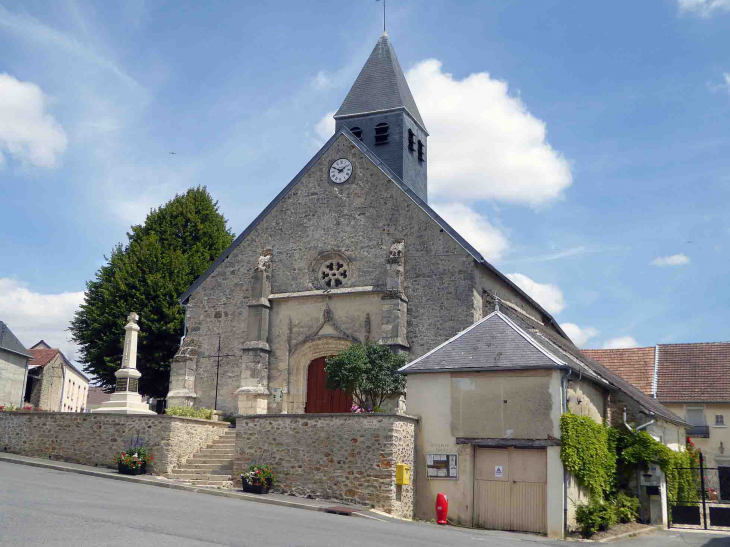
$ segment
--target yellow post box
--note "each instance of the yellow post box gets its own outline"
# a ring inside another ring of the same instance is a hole
[[[411,467],[405,464],[397,463],[396,468],[396,485],[410,485],[410,475]]]

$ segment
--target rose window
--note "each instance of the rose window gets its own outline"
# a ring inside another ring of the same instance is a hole
[[[320,279],[324,286],[328,288],[337,288],[343,285],[348,278],[348,267],[344,260],[338,259],[325,260],[320,269]]]

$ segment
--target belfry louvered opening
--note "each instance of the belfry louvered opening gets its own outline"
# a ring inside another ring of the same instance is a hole
[[[378,123],[375,128],[375,144],[377,145],[384,144],[388,142],[389,134],[389,125],[386,123]]]

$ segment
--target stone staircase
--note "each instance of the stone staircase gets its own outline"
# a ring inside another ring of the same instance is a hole
[[[193,486],[220,487],[227,488],[233,485],[232,476],[235,453],[235,429],[228,429],[223,435],[201,450],[179,467],[172,471],[168,478],[185,482]]]

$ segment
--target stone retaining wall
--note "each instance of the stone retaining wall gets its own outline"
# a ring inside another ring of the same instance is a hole
[[[240,473],[252,463],[271,464],[280,481],[275,490],[281,492],[374,506],[378,509],[402,518],[412,518],[414,513],[414,472],[409,486],[395,486],[396,463],[410,465],[413,472],[415,434],[417,419],[409,416],[390,414],[283,414],[273,415],[238,416],[236,426],[236,458],[234,464],[234,476],[240,484]]]
[[[154,463],[147,471],[158,475],[168,473],[202,448],[221,436],[227,429],[229,423],[158,415],[89,414],[46,412],[0,412],[0,451],[28,456],[103,467],[115,467],[113,455],[128,448],[132,438],[138,436],[154,453]]]

